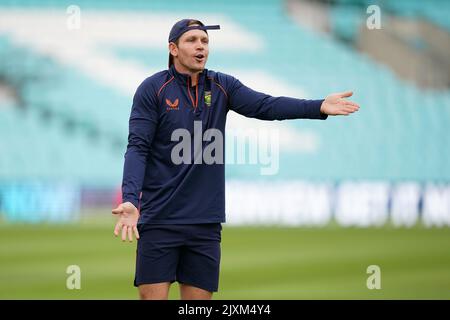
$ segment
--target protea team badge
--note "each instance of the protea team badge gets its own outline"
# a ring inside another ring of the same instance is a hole
[[[211,91],[205,91],[205,95],[204,100],[205,104],[209,107],[211,106]]]

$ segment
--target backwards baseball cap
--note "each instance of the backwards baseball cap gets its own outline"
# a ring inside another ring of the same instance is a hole
[[[186,32],[192,30],[204,30],[207,34],[207,30],[215,30],[220,29],[220,25],[214,25],[206,26],[198,20],[192,19],[184,19],[175,23],[172,28],[169,35],[168,42],[174,42],[182,36]],[[169,69],[173,62],[173,57],[169,52]],[[195,22],[196,25],[190,25],[188,24]]]

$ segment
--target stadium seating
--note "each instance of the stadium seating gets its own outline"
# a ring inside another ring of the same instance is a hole
[[[225,50],[211,51],[209,68],[227,73],[237,70],[246,71],[262,70],[276,79],[280,79],[312,98],[322,98],[328,93],[352,89],[356,95],[352,98],[362,106],[360,112],[347,118],[330,118],[326,122],[312,121],[290,121],[283,124],[296,130],[312,132],[319,139],[319,148],[313,153],[280,150],[280,171],[276,179],[326,179],[338,181],[349,179],[374,179],[390,181],[448,181],[450,177],[450,140],[447,132],[450,115],[450,91],[425,91],[399,79],[392,71],[328,36],[314,33],[295,24],[284,10],[282,1],[233,1],[224,4],[211,2],[205,7],[203,2],[163,1],[118,1],[107,4],[101,1],[79,1],[83,10],[98,9],[120,10],[124,7],[150,13],[176,13],[180,16],[197,11],[204,15],[219,15],[236,23],[263,42],[262,48],[255,52],[231,53]],[[27,179],[49,181],[69,181],[87,186],[100,185],[113,187],[120,184],[127,134],[128,119],[133,92],[126,94],[92,77],[72,65],[64,64],[49,56],[32,50],[0,28],[0,80],[14,87],[19,98],[19,105],[0,106],[0,181],[13,181]],[[132,47],[119,43],[112,47],[97,43],[99,50],[109,51],[116,58],[134,62],[154,70],[166,68],[167,51],[145,47]],[[389,10],[406,15],[422,16],[448,28],[448,21],[434,1],[389,1]],[[335,25],[348,40],[353,37],[357,9],[344,10],[338,5],[335,10]],[[246,171],[236,166],[227,166],[227,177],[238,179],[246,177],[260,178],[257,171]],[[63,8],[53,1],[16,1],[12,7],[23,9],[46,6]],[[351,4],[358,9],[368,1],[336,1]],[[12,6],[0,4],[0,12]]]

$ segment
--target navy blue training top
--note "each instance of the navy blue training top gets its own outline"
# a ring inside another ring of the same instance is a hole
[[[172,149],[181,141],[171,139],[173,131],[180,128],[188,129],[194,146],[194,121],[201,121],[203,134],[208,129],[218,129],[225,138],[225,124],[228,111],[232,110],[245,116],[263,120],[306,119],[326,119],[327,115],[319,112],[323,100],[308,100],[285,97],[275,97],[252,90],[230,75],[205,69],[200,73],[197,85],[192,86],[190,75],[179,73],[173,65],[169,69],[157,73],[144,80],[135,93],[129,121],[128,145],[125,155],[122,189],[122,202],[132,202],[140,211],[139,224],[193,224],[225,222],[225,164],[221,163],[206,164],[204,160],[199,164],[194,163],[194,154],[192,149],[190,161],[176,164],[171,160]],[[202,141],[203,149],[212,142]],[[223,148],[223,156],[225,151],[225,142]]]

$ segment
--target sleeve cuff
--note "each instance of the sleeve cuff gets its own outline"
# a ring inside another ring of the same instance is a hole
[[[322,104],[325,99],[320,99],[318,100],[312,100],[314,106],[314,110],[316,110],[317,119],[324,120],[328,118],[328,115],[321,112],[320,109]]]
[[[126,197],[122,199],[122,203],[129,202],[133,204],[138,210],[139,208],[139,200],[134,198],[126,198]]]

